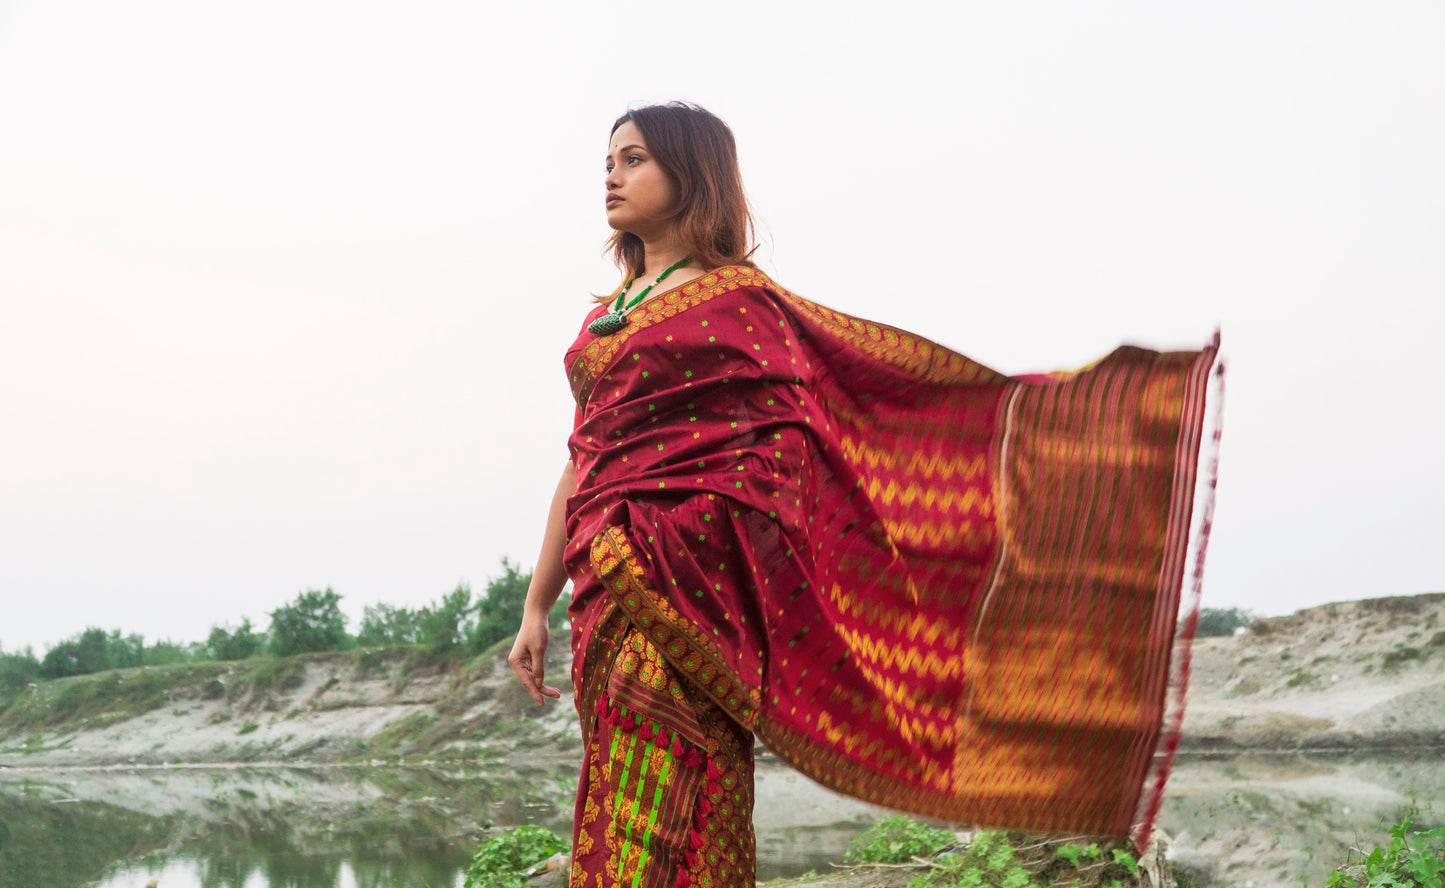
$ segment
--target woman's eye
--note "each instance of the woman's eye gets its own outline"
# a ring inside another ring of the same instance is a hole
[[[642,162],[643,158],[639,156],[635,155],[630,155],[628,159],[629,164],[636,165],[634,164]]]
[[[605,165],[605,172],[609,174],[613,171],[614,167],[610,164]]]

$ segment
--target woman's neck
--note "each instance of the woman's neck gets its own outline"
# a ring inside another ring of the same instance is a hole
[[[636,277],[643,280],[653,279],[666,269],[683,259],[686,254],[684,246],[674,237],[666,236],[653,239],[643,239],[644,253],[643,271]]]

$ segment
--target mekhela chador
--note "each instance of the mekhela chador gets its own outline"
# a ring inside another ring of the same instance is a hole
[[[1193,605],[1180,608],[1209,377],[1218,341],[1194,352],[1160,353],[1126,346],[1078,373],[1011,378],[904,331],[850,317],[785,292],[757,269],[726,266],[646,303],[612,336],[581,334],[565,358],[578,410],[570,445],[578,486],[568,505],[566,566],[573,583],[573,675],[588,755],[578,806],[578,857],[673,855],[683,884],[713,856],[732,854],[726,833],[751,787],[751,732],[794,767],[830,788],[888,807],[953,821],[1030,830],[1141,837],[1151,825],[1178,733],[1187,658],[1176,645],[1192,629]],[[613,805],[633,805],[634,826],[608,833]]]

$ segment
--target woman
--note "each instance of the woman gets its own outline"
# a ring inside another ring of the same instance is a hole
[[[537,702],[560,694],[543,682],[547,614],[569,575],[573,582],[573,675],[586,752],[574,826],[573,885],[724,886],[753,884],[752,735],[826,786],[876,803],[951,820],[1043,830],[1147,836],[1176,736],[1186,659],[1172,655],[1207,380],[1217,344],[1189,354],[1123,348],[1081,373],[1011,379],[906,332],[843,315],[787,293],[751,264],[747,214],[731,131],[708,111],[677,103],[636,109],[616,121],[607,151],[607,215],[624,284],[590,314],[565,363],[579,410],[511,663]]]

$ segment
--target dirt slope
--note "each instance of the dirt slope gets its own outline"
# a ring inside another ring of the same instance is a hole
[[[358,651],[266,661],[132,670],[40,683],[0,714],[0,766],[98,765],[220,762],[456,759],[504,756],[522,735],[566,747],[579,742],[570,693],[567,645],[553,644],[547,674],[561,683],[563,700],[539,708],[522,691],[505,662],[506,644],[467,661],[428,656],[418,650]],[[1445,745],[1445,593],[1331,604],[1261,621],[1241,636],[1198,640],[1193,650],[1193,677],[1185,725],[1185,751],[1269,749],[1380,749]]]
[[[1401,749],[1409,747],[1445,746],[1445,593],[1330,604],[1256,622],[1246,633],[1230,638],[1202,639],[1194,644],[1192,681],[1185,723],[1185,750],[1264,749]]]

